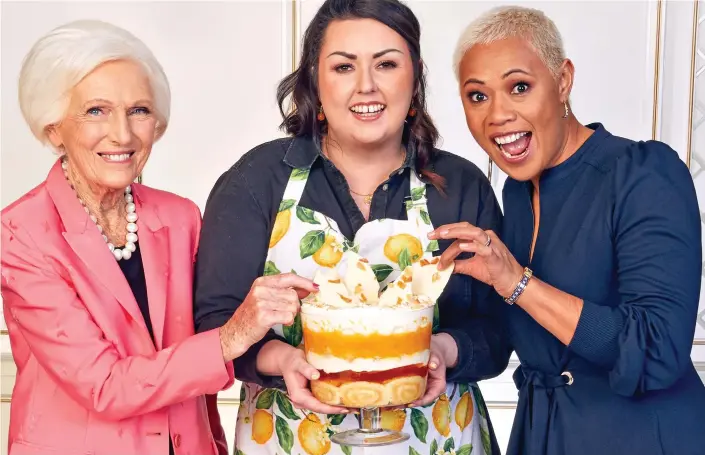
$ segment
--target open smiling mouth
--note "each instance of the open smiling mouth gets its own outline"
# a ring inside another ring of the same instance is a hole
[[[108,162],[119,163],[125,162],[129,161],[135,152],[131,151],[130,152],[116,153],[98,153],[99,156],[104,160]]]
[[[522,132],[516,132],[494,137],[493,140],[499,149],[502,155],[507,161],[514,162],[524,159],[529,153],[529,146],[531,142],[532,133],[527,131]]]
[[[379,118],[384,110],[386,109],[386,105],[381,104],[377,103],[378,104],[354,105],[348,109],[354,114],[354,116],[362,120],[373,120]]]

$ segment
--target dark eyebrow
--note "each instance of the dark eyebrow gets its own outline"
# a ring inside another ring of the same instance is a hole
[[[403,54],[403,52],[397,49],[393,48],[389,48],[378,52],[373,55],[373,58],[378,58],[388,53],[394,52],[398,53]]]
[[[509,76],[516,73],[524,74],[528,76],[530,76],[530,74],[526,71],[518,68],[514,68],[509,70],[502,75],[502,79],[506,79]],[[473,83],[481,85],[485,85],[485,82],[481,80],[473,78],[469,78],[464,82],[463,86]]]
[[[511,75],[511,74],[518,73],[524,74],[526,75],[530,75],[527,71],[517,68],[513,68],[515,69],[511,69],[504,73],[502,77],[504,79]]]
[[[339,55],[351,60],[356,60],[357,58],[357,56],[353,54],[348,53],[341,51],[335,51],[330,54],[326,57],[328,58],[334,55]]]
[[[335,55],[339,55],[351,60],[357,60],[357,55],[342,51],[335,51],[327,56],[327,58]],[[394,48],[390,48],[378,52],[372,55],[374,59],[378,58],[388,53],[392,52],[403,53],[399,50]]]
[[[484,85],[485,83],[485,82],[478,79],[473,78],[469,78],[464,82],[463,86],[465,86],[471,83],[479,84],[480,85]]]

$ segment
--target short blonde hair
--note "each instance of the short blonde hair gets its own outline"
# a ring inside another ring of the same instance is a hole
[[[99,66],[110,61],[123,60],[134,61],[142,67],[150,82],[155,100],[155,113],[158,120],[157,125],[156,140],[164,133],[169,120],[171,96],[169,82],[161,66],[147,46],[128,31],[108,23],[95,20],[80,20],[63,25],[51,31],[36,42],[24,59],[19,78],[19,102],[22,113],[34,136],[45,145],[49,144],[46,127],[61,121],[64,117],[70,101],[70,92],[80,81]]]
[[[496,41],[513,37],[525,38],[533,47],[542,61],[556,78],[559,73],[561,65],[565,58],[565,53],[561,36],[554,22],[539,10],[525,7],[513,6],[503,6],[491,9],[470,23],[461,35],[457,43],[453,59],[453,67],[454,73],[458,79],[460,63],[468,50],[476,44],[489,44]]]

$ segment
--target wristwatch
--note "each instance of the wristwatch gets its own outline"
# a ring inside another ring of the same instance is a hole
[[[532,270],[525,266],[524,271],[521,279],[515,288],[513,292],[509,297],[504,299],[507,304],[513,305],[519,297],[523,292],[527,285],[533,274]]]

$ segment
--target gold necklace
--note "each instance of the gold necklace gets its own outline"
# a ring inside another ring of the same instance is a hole
[[[363,201],[366,205],[370,206],[372,201],[373,195],[375,193],[365,194],[359,193],[349,188],[349,190],[351,193],[361,197],[363,197]],[[403,151],[402,160],[402,166],[406,158],[406,150],[402,146],[402,153]],[[327,147],[324,145],[324,149],[322,151],[323,155],[330,160],[327,151]],[[326,145],[328,139],[326,135],[325,142]]]
[[[354,194],[358,196],[360,196],[364,198],[363,200],[366,205],[371,205],[373,194],[364,194],[358,193],[349,188],[349,191]]]

